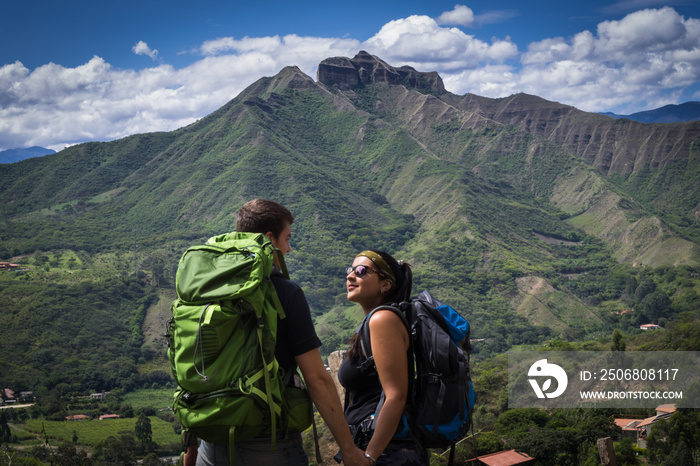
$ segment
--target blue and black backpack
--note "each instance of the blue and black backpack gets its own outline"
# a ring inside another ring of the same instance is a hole
[[[380,310],[391,310],[401,318],[406,326],[411,340],[410,351],[414,357],[414,364],[409,364],[409,398],[404,413],[404,422],[396,436],[413,436],[426,448],[451,448],[454,455],[454,445],[466,435],[470,426],[476,397],[470,375],[469,357],[471,349],[469,341],[470,326],[468,322],[454,309],[432,297],[426,290],[408,301],[393,305],[384,305],[373,310],[363,322],[359,330],[362,349],[367,358],[372,359],[368,321],[373,312]],[[383,392],[374,417],[375,423],[384,401]],[[414,374],[410,372],[414,366]]]

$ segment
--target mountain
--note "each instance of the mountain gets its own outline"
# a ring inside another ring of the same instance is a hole
[[[256,196],[279,200],[295,214],[291,254],[287,255],[292,278],[302,285],[312,308],[325,354],[338,348],[353,334],[361,314],[345,301],[343,269],[358,251],[369,248],[385,249],[413,265],[416,292],[425,288],[469,317],[473,337],[486,340],[474,349],[477,360],[522,344],[540,344],[549,339],[580,340],[606,338],[616,327],[633,333],[640,323],[681,321],[699,308],[700,123],[646,124],[594,114],[525,94],[496,99],[447,93],[439,75],[391,65],[363,51],[356,56],[328,58],[319,65],[317,81],[292,66],[257,81],[220,109],[190,125],[171,132],[141,134],[110,142],[81,144],[52,155],[0,166],[1,257],[34,269],[24,273],[0,272],[0,356],[6,379],[72,388],[130,386],[140,383],[129,370],[148,375],[155,366],[166,372],[159,333],[167,316],[177,261],[187,246],[234,228],[236,209]]]
[[[19,148],[0,151],[0,164],[12,163],[26,159],[55,153],[54,150],[36,146],[28,148]]]
[[[640,122],[649,123],[670,123],[696,121],[700,119],[700,102],[694,101],[676,105],[667,105],[656,109],[634,113],[629,115],[621,115],[607,112],[602,114],[618,119],[624,118]]]

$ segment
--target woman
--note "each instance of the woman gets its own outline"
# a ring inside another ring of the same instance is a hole
[[[356,445],[364,451],[371,464],[384,465],[429,465],[427,451],[405,432],[405,422],[403,415],[409,388],[409,336],[405,325],[400,317],[391,310],[380,310],[372,314],[368,322],[373,363],[364,355],[361,347],[359,335],[354,335],[348,357],[341,366],[338,377],[347,392],[345,412],[346,418],[354,434]],[[379,251],[364,251],[356,256],[351,267],[347,268],[347,298],[361,306],[367,318],[371,311],[379,306],[409,300],[411,293],[412,272],[408,264],[397,261],[387,253]],[[374,423],[374,415],[383,390],[385,401]]]

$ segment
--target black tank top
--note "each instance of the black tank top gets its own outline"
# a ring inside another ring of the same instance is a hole
[[[345,407],[345,416],[348,424],[353,425],[357,424],[374,413],[381,396],[382,389],[376,369],[373,363],[367,364],[368,367],[362,368],[362,363],[367,361],[367,357],[361,356],[355,361],[347,359],[342,363],[338,373],[338,379],[345,389],[348,396],[348,401]]]

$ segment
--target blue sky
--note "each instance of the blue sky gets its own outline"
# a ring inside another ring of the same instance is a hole
[[[219,108],[260,77],[274,75],[285,66],[295,65],[314,78],[318,62],[329,56],[352,56],[364,49],[394,66],[409,65],[421,71],[439,71],[448,91],[458,94],[472,93],[494,98],[525,92],[590,111],[610,111],[625,114],[700,98],[700,2],[639,0],[572,2],[471,1],[357,0],[350,2],[234,0],[97,2],[93,0],[69,0],[58,2],[27,0],[3,5],[0,29],[0,150],[37,145],[56,149],[86,141],[106,141],[137,133],[172,130],[190,123]]]

